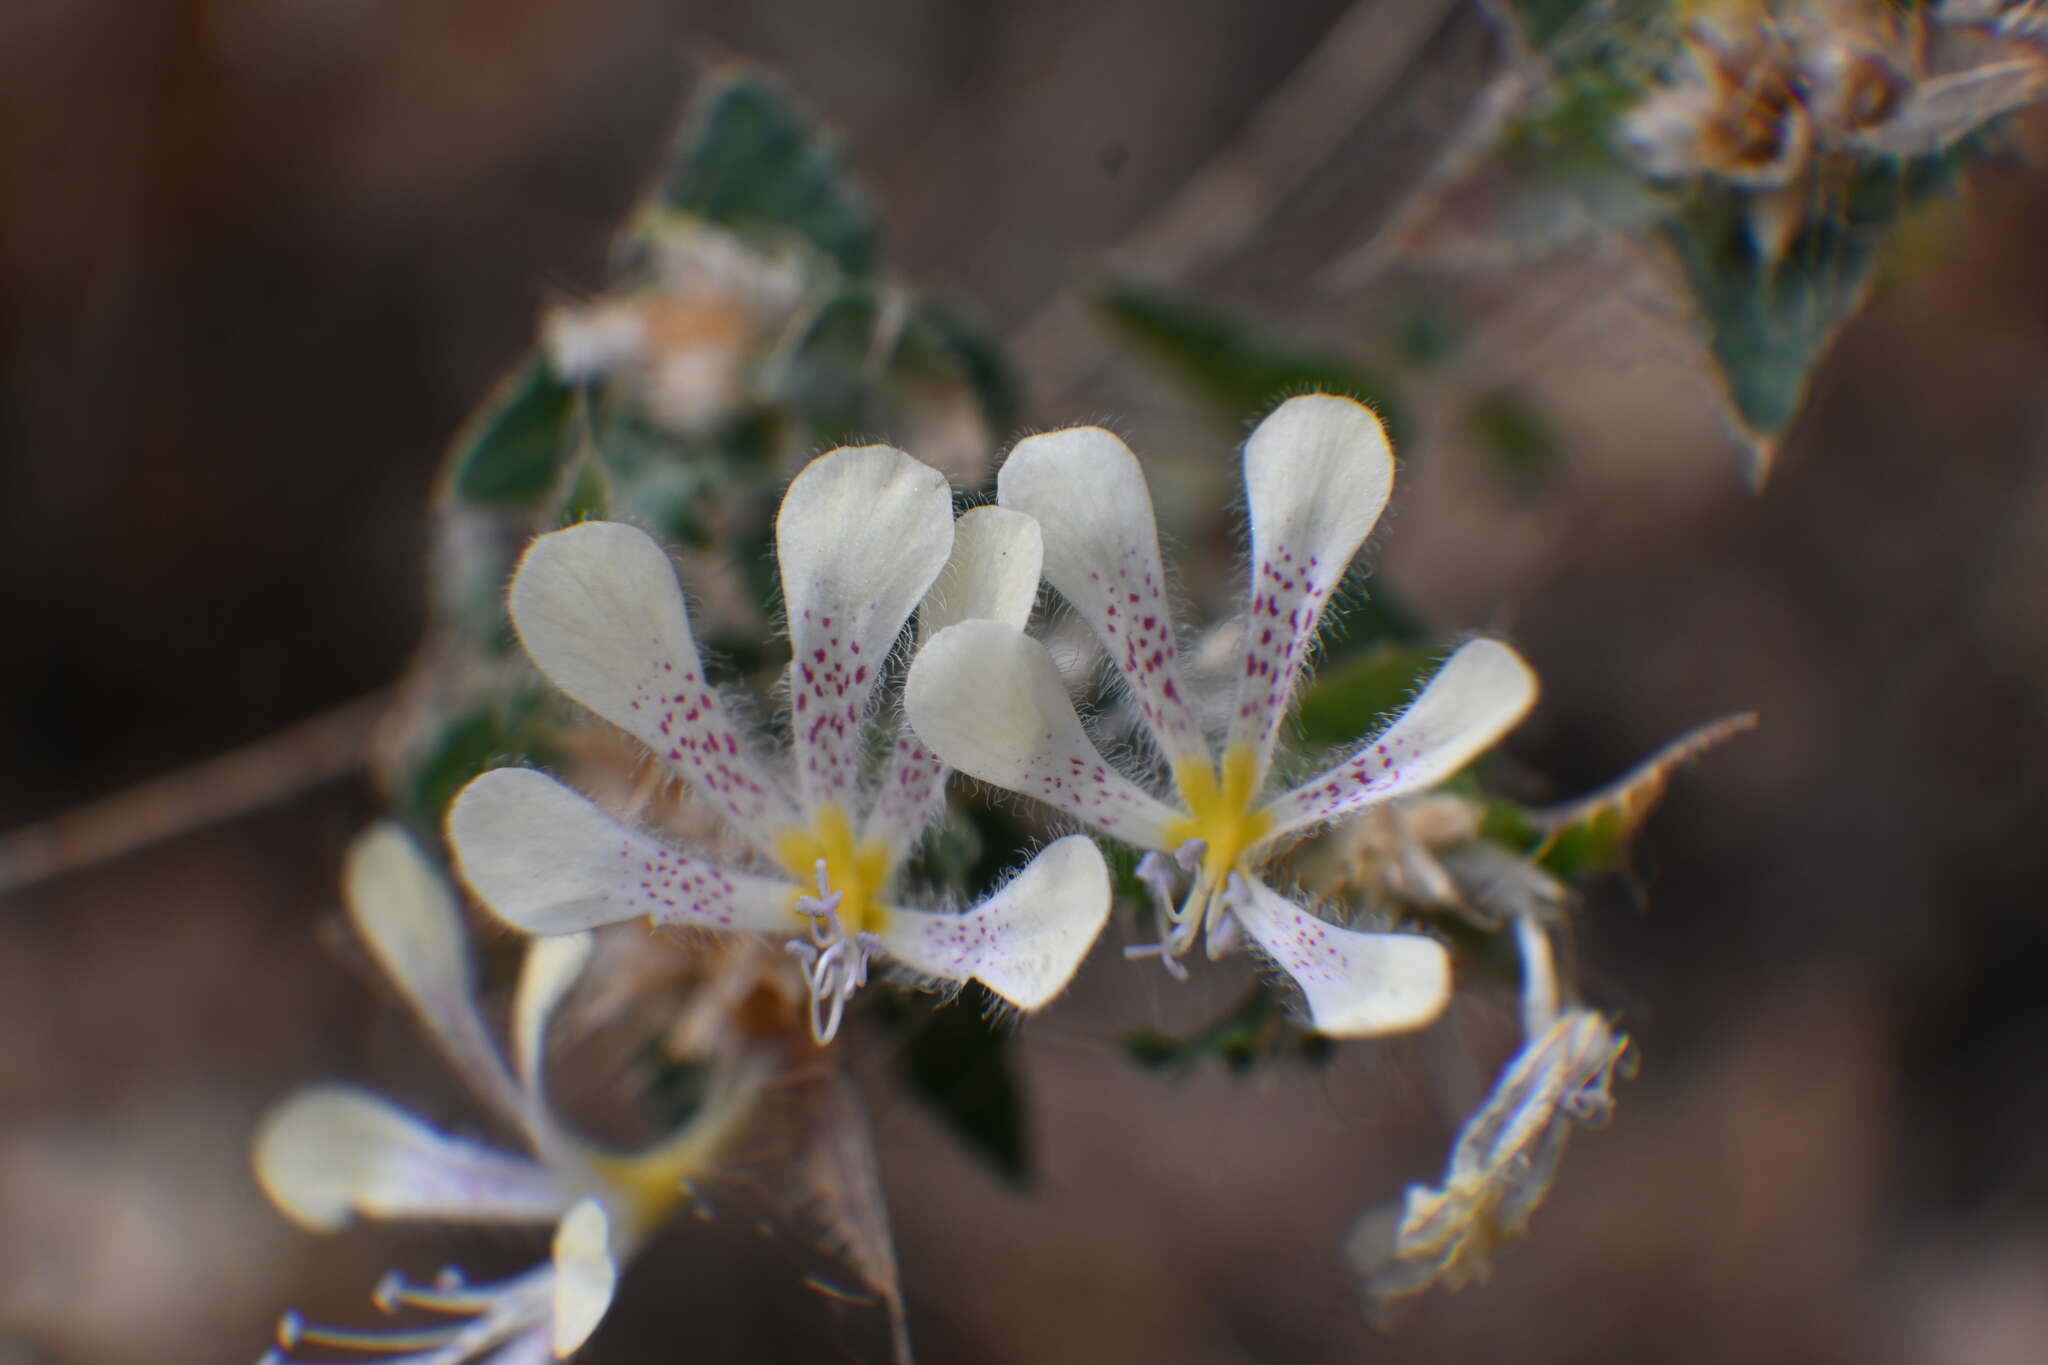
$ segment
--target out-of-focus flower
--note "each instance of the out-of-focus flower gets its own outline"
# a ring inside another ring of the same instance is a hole
[[[1295,863],[1301,886],[1319,893],[1359,895],[1369,903],[1393,902],[1427,911],[1467,909],[1460,889],[1441,859],[1445,851],[1472,843],[1479,835],[1484,815],[1482,804],[1463,796],[1435,791],[1372,807],[1331,825],[1308,844]]]
[[[1628,113],[1621,126],[1622,142],[1645,173],[1660,180],[1716,180],[1748,193],[1749,235],[1764,260],[1777,261],[1826,199],[1818,191],[1862,162],[1936,154],[2000,116],[2048,95],[2048,56],[2031,44],[1993,41],[1993,35],[2020,37],[2036,30],[2031,4],[1947,3],[1933,16],[1881,0],[1802,0],[1784,5],[1725,0],[1699,11],[1684,35],[1682,62]]]
[[[801,262],[790,253],[770,254],[727,233],[683,218],[660,223],[651,236],[652,282],[638,291],[554,310],[544,322],[544,340],[556,371],[569,381],[612,380],[627,384],[656,423],[685,435],[706,431],[728,416],[746,397],[752,367],[773,351],[776,338],[799,318],[806,289]]]
[[[1358,1221],[1348,1250],[1364,1281],[1372,1314],[1382,1321],[1393,1306],[1436,1285],[1455,1290],[1486,1277],[1497,1248],[1523,1232],[1532,1213],[1547,1194],[1573,1125],[1603,1123],[1612,1112],[1611,1080],[1628,1047],[1628,1039],[1597,1012],[1579,1007],[1560,1008],[1557,976],[1546,931],[1530,917],[1516,921],[1524,969],[1524,1046],[1505,1069],[1488,1101],[1463,1125],[1441,1186],[1412,1186],[1398,1209],[1373,1210]]]
[[[1669,180],[1710,175],[1750,188],[1780,189],[1805,170],[1813,139],[1812,121],[1781,46],[1760,32],[1742,35],[1747,40],[1722,47],[1711,30],[1696,30],[1685,44],[1685,60],[1674,79],[1644,100],[1627,119],[1623,134],[1646,173]]]
[[[355,928],[477,1098],[526,1139],[531,1156],[508,1153],[442,1132],[372,1092],[341,1085],[314,1086],[287,1099],[265,1119],[254,1143],[254,1165],[263,1188],[281,1211],[314,1231],[333,1231],[358,1218],[555,1226],[550,1262],[502,1281],[473,1285],[447,1270],[430,1285],[387,1276],[373,1297],[383,1310],[422,1309],[457,1321],[421,1330],[353,1331],[311,1325],[291,1314],[279,1325],[282,1351],[308,1345],[359,1352],[401,1365],[450,1365],[487,1358],[495,1365],[523,1365],[573,1354],[605,1315],[622,1266],[687,1193],[687,1182],[709,1173],[753,1110],[762,1072],[741,1062],[722,1069],[689,1122],[640,1152],[617,1152],[595,1145],[564,1128],[547,1105],[542,1078],[548,1020],[583,970],[591,946],[587,935],[536,941],[528,955],[515,1002],[511,1068],[493,1041],[475,1000],[464,925],[449,889],[406,834],[389,824],[363,835],[348,856],[344,897]]]
[[[532,661],[565,693],[643,741],[778,874],[690,856],[617,820],[541,773],[520,768],[491,771],[468,786],[450,810],[449,833],[462,875],[495,912],[531,933],[562,934],[636,917],[719,930],[805,933],[790,946],[805,960],[816,1037],[828,1041],[878,953],[924,978],[956,983],[974,978],[1020,1009],[1041,1007],[1064,987],[1107,919],[1111,891],[1101,854],[1081,835],[1055,840],[998,893],[963,912],[903,904],[903,867],[920,836],[942,809],[948,767],[900,727],[879,777],[868,781],[869,719],[879,680],[903,626],[922,601],[923,632],[973,618],[1017,629],[1035,598],[1042,552],[1038,527],[1014,510],[979,508],[954,521],[946,478],[901,451],[878,446],[837,450],[814,461],[791,484],[777,518],[777,543],[793,658],[787,678],[795,781],[775,775],[706,679],[672,567],[658,545],[633,527],[590,522],[537,539],[512,582],[511,614]]]
[[[1449,960],[1440,943],[1416,934],[1354,932],[1324,920],[1264,885],[1255,874],[1290,837],[1442,782],[1505,734],[1534,703],[1536,678],[1512,648],[1486,639],[1464,645],[1392,725],[1324,771],[1280,795],[1265,795],[1276,739],[1327,603],[1388,500],[1393,473],[1392,453],[1377,417],[1355,401],[1314,394],[1287,401],[1262,423],[1245,446],[1244,469],[1252,531],[1251,585],[1228,735],[1218,758],[1182,682],[1149,492],[1138,462],[1121,440],[1101,428],[1076,428],[1020,442],[999,473],[999,505],[1030,514],[1044,528],[1045,577],[1089,624],[1115,664],[1170,772],[1176,801],[1164,802],[1118,771],[1089,740],[1048,650],[1009,621],[969,620],[934,635],[913,663],[905,695],[914,729],[939,757],[977,778],[1049,804],[1109,836],[1151,851],[1139,867],[1163,923],[1162,942],[1132,953],[1159,955],[1171,968],[1204,935],[1212,958],[1229,949],[1239,926],[1301,987],[1317,1030],[1357,1037],[1421,1026],[1440,1012],[1449,994]],[[1191,888],[1176,902],[1177,869],[1192,874]]]
[[[1936,15],[1941,22],[1958,26],[1981,26],[1999,34],[2030,38],[2048,35],[2048,5],[2041,0],[1941,0]]]

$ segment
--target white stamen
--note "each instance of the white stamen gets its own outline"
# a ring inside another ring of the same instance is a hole
[[[845,893],[831,890],[827,861],[821,857],[815,864],[819,893],[817,897],[798,897],[794,908],[811,919],[809,939],[790,939],[785,948],[804,962],[813,1039],[821,1046],[831,1043],[839,1028],[848,1002],[854,993],[867,983],[870,959],[884,949],[881,937],[867,930],[848,935],[837,914]]]
[[[1174,894],[1177,880],[1167,858],[1157,851],[1149,851],[1140,860],[1135,870],[1135,877],[1147,890],[1152,900],[1154,910],[1164,921],[1171,922],[1176,914]]]
[[[1179,951],[1172,948],[1180,920],[1180,910],[1175,899],[1178,881],[1172,861],[1157,851],[1149,851],[1141,858],[1134,875],[1147,889],[1154,913],[1161,927],[1161,940],[1150,943],[1127,946],[1124,951],[1125,959],[1134,961],[1157,956],[1174,979],[1181,982],[1187,979],[1187,969],[1178,961]]]
[[[1185,981],[1188,977],[1187,969],[1169,949],[1168,942],[1157,942],[1127,946],[1124,950],[1125,959],[1135,961],[1150,957],[1158,957],[1170,975],[1177,981]]]
[[[1216,890],[1200,881],[1199,872],[1209,847],[1205,839],[1192,838],[1179,845],[1169,858],[1157,851],[1148,852],[1140,861],[1134,875],[1146,887],[1162,929],[1160,941],[1126,947],[1124,954],[1128,961],[1157,957],[1176,980],[1186,980],[1187,970],[1178,960],[1189,952],[1206,921],[1210,921],[1209,953],[1212,959],[1222,956],[1236,944],[1235,934],[1209,912]],[[1197,875],[1185,900],[1175,900],[1180,881],[1175,868]]]
[[[1206,943],[1208,955],[1211,961],[1219,960],[1233,952],[1240,946],[1242,939],[1241,923],[1233,914],[1218,915],[1208,934]]]
[[[543,1266],[509,1279],[471,1287],[456,1270],[443,1269],[431,1287],[414,1284],[395,1272],[385,1275],[372,1297],[378,1309],[389,1315],[408,1307],[464,1319],[446,1325],[409,1329],[353,1330],[310,1323],[296,1313],[287,1313],[278,1325],[279,1348],[267,1352],[258,1365],[298,1365],[288,1353],[306,1345],[347,1352],[388,1365],[459,1365],[480,1359],[547,1323],[554,1272],[552,1266]]]

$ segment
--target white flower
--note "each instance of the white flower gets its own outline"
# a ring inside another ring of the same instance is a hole
[[[876,952],[927,978],[957,983],[972,978],[1023,1010],[1042,1006],[1064,987],[1106,921],[1111,893],[1100,853],[1080,835],[1054,841],[992,898],[961,913],[909,907],[898,898],[904,863],[941,807],[948,768],[902,728],[877,779],[866,780],[870,714],[880,676],[906,622],[921,601],[924,632],[972,618],[1021,627],[1035,596],[1042,550],[1031,518],[995,507],[974,510],[954,522],[946,478],[902,452],[875,446],[837,450],[810,463],[791,484],[777,518],[778,551],[793,659],[787,684],[796,763],[793,784],[777,778],[706,679],[671,564],[655,542],[631,526],[589,522],[536,540],[511,585],[511,614],[531,659],[562,691],[641,740],[749,843],[772,875],[698,859],[619,822],[550,778],[529,769],[497,769],[469,784],[451,808],[448,831],[462,875],[491,909],[529,933],[560,934],[644,915],[660,923],[802,935],[791,946],[806,958],[816,1036],[827,1041]]]
[[[1365,1278],[1376,1316],[1383,1317],[1393,1304],[1438,1284],[1454,1291],[1487,1276],[1493,1252],[1521,1232],[1549,1189],[1572,1125],[1604,1123],[1612,1111],[1611,1081],[1630,1044],[1601,1014],[1584,1008],[1559,1009],[1557,981],[1547,934],[1531,917],[1516,920],[1524,968],[1524,1046],[1503,1072],[1490,1098],[1461,1129],[1441,1187],[1411,1186],[1400,1209],[1375,1211],[1360,1219],[1351,1238],[1350,1256]]]
[[[712,429],[746,399],[755,366],[803,310],[805,281],[795,256],[766,253],[721,230],[680,217],[662,221],[648,237],[653,275],[646,288],[552,311],[543,324],[544,344],[558,375],[573,383],[620,380],[658,425],[688,436]]]
[[[1370,410],[1345,399],[1317,394],[1287,401],[1262,423],[1245,446],[1244,469],[1252,531],[1252,574],[1235,699],[1219,760],[1181,681],[1149,493],[1136,458],[1118,438],[1099,428],[1065,429],[1018,444],[999,474],[999,504],[1032,515],[1043,529],[1046,579],[1096,631],[1171,771],[1177,803],[1163,802],[1119,772],[1090,742],[1047,649],[1008,622],[968,621],[934,635],[913,663],[905,698],[916,732],[943,759],[977,778],[1050,804],[1109,836],[1154,852],[1140,866],[1167,927],[1158,951],[1171,967],[1205,930],[1212,957],[1228,948],[1238,925],[1303,989],[1316,1028],[1332,1035],[1366,1035],[1419,1026],[1439,1013],[1449,993],[1449,961],[1441,945],[1423,936],[1348,931],[1309,913],[1262,884],[1254,873],[1292,836],[1443,781],[1509,730],[1534,702],[1535,678],[1514,650],[1486,639],[1464,645],[1393,725],[1320,774],[1282,794],[1265,795],[1275,741],[1325,607],[1389,497],[1394,464],[1383,431]],[[1194,874],[1186,899],[1173,903],[1174,866]]]
[[[512,1154],[444,1133],[371,1092],[341,1084],[312,1087],[289,1098],[264,1119],[254,1143],[254,1165],[262,1186],[279,1209],[312,1231],[335,1231],[357,1217],[555,1226],[551,1262],[500,1282],[472,1286],[448,1270],[429,1286],[387,1276],[374,1299],[387,1313],[413,1307],[460,1320],[424,1330],[354,1332],[310,1325],[290,1314],[279,1327],[284,1352],[303,1344],[363,1352],[398,1365],[456,1365],[488,1356],[493,1365],[520,1365],[568,1356],[586,1340],[609,1306],[619,1269],[687,1192],[687,1182],[710,1169],[752,1109],[761,1073],[735,1063],[715,1079],[696,1116],[670,1136],[637,1153],[612,1152],[580,1139],[557,1122],[544,1100],[542,1073],[547,1021],[586,965],[588,935],[537,941],[529,952],[517,994],[513,1021],[514,1067],[508,1068],[477,1009],[461,913],[438,874],[402,830],[385,824],[359,838],[348,859],[343,892],[355,928],[477,1097],[528,1140],[532,1157]],[[286,1365],[275,1351],[265,1361]]]

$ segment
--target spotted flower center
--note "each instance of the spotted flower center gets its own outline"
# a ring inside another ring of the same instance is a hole
[[[1189,760],[1174,768],[1174,780],[1190,814],[1167,828],[1168,847],[1177,849],[1198,840],[1203,848],[1198,887],[1221,888],[1247,852],[1271,831],[1274,822],[1270,812],[1255,807],[1260,777],[1256,755],[1248,746],[1234,744],[1227,750],[1219,768],[1213,768],[1204,760]]]
[[[880,933],[886,928],[889,911],[881,897],[893,870],[892,852],[881,843],[858,843],[846,813],[834,802],[820,809],[809,828],[793,828],[777,838],[776,851],[786,872],[806,889],[792,895],[791,915],[806,918],[796,903],[811,896],[809,888],[817,884],[817,867],[822,861],[830,891],[840,897],[836,914],[848,935],[861,932]]]

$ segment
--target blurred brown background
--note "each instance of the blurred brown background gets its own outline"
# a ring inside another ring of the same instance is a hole
[[[1582,921],[1586,980],[1642,1045],[1614,1127],[1574,1144],[1555,1195],[1489,1287],[1430,1301],[1391,1339],[1366,1330],[1335,1248],[1353,1212],[1439,1170],[1446,1141],[1502,1056],[1508,1003],[1480,994],[1423,1037],[1351,1050],[1328,1072],[1136,1077],[1112,1047],[1130,1024],[1193,1017],[1232,992],[1220,973],[1181,991],[1101,954],[1071,1000],[1026,1032],[1039,1186],[1012,1193],[903,1100],[875,1097],[913,1328],[923,1360],[2032,1362],[2048,1351],[2048,539],[2048,177],[2024,159],[1982,169],[1942,235],[1841,342],[1766,494],[1747,493],[1676,314],[1603,247],[1436,286],[1482,321],[1450,372],[1430,386],[1379,562],[1446,626],[1507,630],[1543,672],[1547,699],[1510,750],[1560,795],[1596,784],[1694,721],[1753,706],[1765,725],[1681,780],[1627,881],[1601,888]],[[21,0],[0,10],[0,699],[0,828],[19,826],[358,696],[399,670],[418,628],[425,499],[452,429],[526,342],[543,303],[602,283],[606,233],[660,161],[675,112],[705,64],[736,54],[770,64],[843,134],[909,278],[978,303],[1018,338],[1043,425],[1119,414],[1171,501],[1226,486],[1231,433],[1187,411],[1053,298],[1117,262],[1330,340],[1357,341],[1423,280],[1396,272],[1356,289],[1334,272],[1433,162],[1501,53],[1481,15],[1455,4],[1100,0],[1022,5],[325,0]],[[228,824],[8,896],[0,917],[0,1363],[253,1360],[282,1309],[364,1324],[380,1269],[516,1265],[529,1244],[373,1229],[315,1240],[272,1214],[245,1173],[248,1131],[265,1104],[305,1078],[362,1078],[451,1121],[467,1113],[332,923],[337,856],[375,806],[363,783],[343,779]],[[676,1233],[638,1266],[590,1361],[878,1359],[870,1317],[800,1284],[821,1259],[736,1215]],[[1456,418],[1459,395],[1511,382],[1553,412],[1572,459],[1535,497],[1490,482]]]

